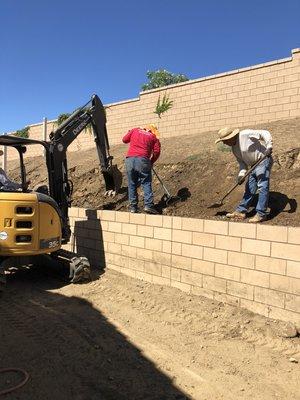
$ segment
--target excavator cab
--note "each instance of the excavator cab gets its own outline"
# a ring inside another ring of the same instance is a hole
[[[67,252],[61,249],[61,245],[69,243],[71,233],[68,212],[72,202],[72,182],[68,179],[67,151],[68,147],[85,128],[90,124],[92,128],[100,165],[100,170],[104,178],[106,195],[114,196],[121,187],[122,179],[122,174],[113,163],[113,158],[109,153],[109,144],[106,127],[106,117],[104,108],[101,101],[97,95],[93,95],[88,103],[74,112],[68,119],[49,135],[49,140],[43,141],[6,135],[0,136],[0,146],[14,147],[18,151],[20,160],[20,172],[22,183],[20,188],[13,190],[0,189],[0,292],[2,284],[5,280],[5,269],[20,262],[29,263],[33,257],[43,254],[58,257],[68,258]],[[23,156],[27,147],[33,145],[43,145],[48,175],[48,186],[44,185],[34,190],[28,190]],[[82,256],[71,253],[69,259],[72,282],[76,282],[90,278],[90,268],[88,260]]]

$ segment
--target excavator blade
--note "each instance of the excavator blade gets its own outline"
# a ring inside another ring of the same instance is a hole
[[[50,259],[58,261],[61,264],[69,267],[69,278],[71,283],[80,283],[90,281],[92,280],[91,273],[91,267],[89,261],[86,257],[78,255],[72,251],[65,250],[60,248],[59,250],[49,255]]]
[[[114,197],[119,191],[121,187],[122,183],[122,174],[120,170],[118,169],[117,165],[111,165],[111,167],[106,171],[102,171],[104,177],[106,190],[105,192],[105,196],[107,196]]]
[[[85,257],[73,257],[70,261],[70,274],[69,278],[70,278],[72,283],[78,283],[82,282],[91,281],[92,280],[91,275],[91,269],[90,264],[87,258]]]

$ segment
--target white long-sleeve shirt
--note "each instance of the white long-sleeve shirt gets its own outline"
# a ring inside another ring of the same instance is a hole
[[[232,148],[233,153],[238,161],[240,169],[239,176],[245,175],[247,169],[257,162],[266,152],[266,150],[273,147],[272,137],[269,131],[265,130],[260,130],[246,129],[239,132],[238,139],[236,143]]]
[[[2,187],[3,189],[8,190],[17,190],[22,188],[22,185],[18,183],[14,182],[10,180],[5,172],[1,167],[0,170],[0,188]]]

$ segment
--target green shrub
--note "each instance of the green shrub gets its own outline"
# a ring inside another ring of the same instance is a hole
[[[20,130],[17,130],[14,134],[14,136],[16,136],[24,138],[29,138],[29,133],[30,127],[28,126]]]
[[[148,83],[142,85],[142,91],[154,89],[165,86],[176,84],[182,82],[189,81],[188,77],[182,74],[174,74],[166,70],[162,69],[155,71],[148,71],[146,75],[149,81]]]
[[[173,105],[173,101],[171,100],[169,100],[169,98],[166,93],[163,96],[162,101],[159,94],[159,96],[154,113],[157,114],[161,119],[161,114],[162,114],[169,110]]]

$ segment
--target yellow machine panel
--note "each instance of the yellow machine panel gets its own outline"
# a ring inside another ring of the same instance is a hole
[[[59,215],[51,205],[43,202],[39,202],[36,193],[3,193],[0,193],[0,256],[27,256],[53,252],[60,248],[61,238],[61,227]]]
[[[47,250],[47,252],[51,252],[57,250],[60,248],[61,238],[61,222],[56,210],[49,204],[45,203],[39,203],[39,237],[40,241],[39,246],[40,250]]]

